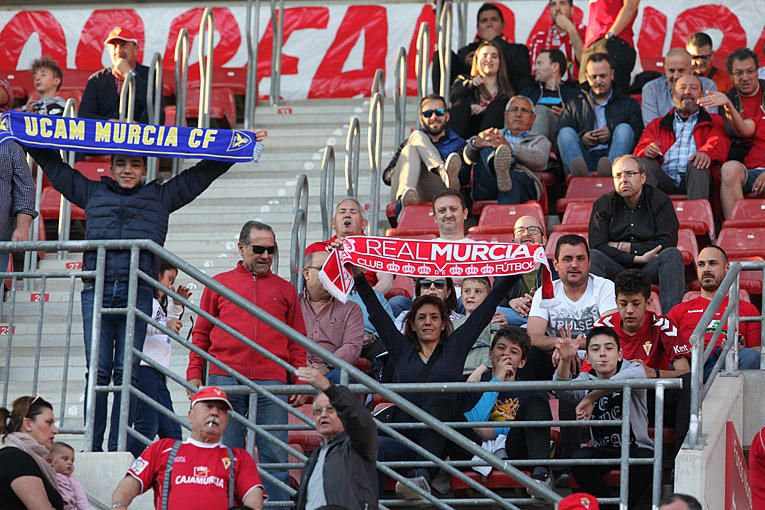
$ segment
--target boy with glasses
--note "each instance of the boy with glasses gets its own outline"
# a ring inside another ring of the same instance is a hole
[[[391,199],[398,202],[398,213],[405,206],[419,203],[422,201],[431,202],[438,193],[447,189],[459,190],[462,165],[460,154],[465,142],[460,136],[446,127],[449,120],[449,114],[444,98],[436,94],[431,94],[421,98],[419,121],[421,128],[413,131],[406,141],[399,149],[383,173],[383,181],[391,186]]]

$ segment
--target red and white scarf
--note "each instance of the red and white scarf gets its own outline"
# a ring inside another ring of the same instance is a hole
[[[340,301],[345,302],[353,287],[354,279],[345,264],[352,264],[368,270],[412,277],[447,277],[462,278],[474,276],[499,276],[523,274],[535,270],[538,264],[542,264],[542,299],[553,299],[553,291],[551,275],[543,246],[506,243],[436,241],[367,236],[351,236],[343,239],[341,249],[331,252],[319,275],[320,280],[327,291]]]

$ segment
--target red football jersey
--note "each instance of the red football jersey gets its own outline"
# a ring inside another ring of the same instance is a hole
[[[181,443],[173,464],[170,494],[168,504],[168,508],[176,508],[205,510],[228,508],[228,489],[231,460],[225,447],[219,444],[210,445],[189,439]],[[140,481],[142,493],[153,487],[155,496],[155,509],[160,510],[162,505],[162,493],[167,461],[175,439],[162,439],[149,446],[133,464],[127,473]],[[235,462],[236,486],[234,492],[237,503],[241,503],[248,493],[257,488],[264,490],[254,460],[244,449],[234,448]]]
[[[658,316],[651,312],[646,312],[645,320],[640,330],[633,335],[626,333],[621,326],[621,318],[618,312],[596,320],[595,326],[607,326],[613,328],[620,340],[620,345],[624,359],[643,361],[648,367],[661,370],[672,370],[670,363],[679,358],[690,358],[691,354],[690,344],[678,334],[678,329],[674,323],[666,317]],[[587,362],[586,369],[584,365],[581,371],[587,371],[591,368]]]
[[[689,340],[694,330],[711,301],[700,296],[695,299],[680,303],[673,307],[667,315],[678,327],[680,335],[683,339]],[[743,337],[746,347],[759,347],[761,327],[759,322],[739,322],[739,332]],[[726,296],[714,316],[705,334],[705,346],[707,345],[728,303],[728,297]],[[741,316],[756,316],[761,315],[756,307],[750,303],[741,300],[739,312]],[[718,345],[726,338],[727,330],[724,326],[719,338]]]

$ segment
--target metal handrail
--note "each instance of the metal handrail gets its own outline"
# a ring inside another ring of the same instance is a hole
[[[383,96],[376,92],[371,99],[368,120],[368,132],[367,149],[370,167],[370,177],[371,181],[370,196],[369,229],[370,235],[377,235],[379,229],[380,171],[382,160],[383,128]]]
[[[417,104],[421,101],[423,96],[427,94],[428,81],[427,70],[428,72],[430,53],[430,31],[428,22],[422,22],[419,28],[416,45],[415,75],[417,84]]]
[[[305,254],[307,227],[307,218],[309,195],[309,184],[307,174],[300,174],[297,179],[295,195],[293,203],[294,218],[291,229],[290,264],[290,277],[291,283],[298,289],[298,294],[302,293],[304,282],[301,273]]]
[[[467,16],[469,0],[457,0],[457,13],[458,35],[457,44],[458,48],[464,48],[467,44],[468,22]]]
[[[334,203],[335,175],[336,163],[334,145],[326,145],[322,155],[320,175],[321,173],[320,188],[320,205],[322,225],[322,239],[329,239],[331,230],[332,214]]]
[[[688,434],[683,446],[691,448],[703,448],[704,441],[701,435],[703,418],[702,408],[704,400],[719,373],[724,367],[725,373],[734,373],[738,367],[738,328],[741,321],[758,321],[765,327],[765,312],[756,317],[741,318],[738,311],[740,300],[739,292],[741,271],[761,270],[765,282],[765,261],[745,261],[741,262],[732,262],[728,271],[693,331],[689,340],[692,348],[691,371],[690,421]],[[724,331],[726,335],[725,341],[721,344],[721,352],[706,382],[703,381],[704,366]],[[728,302],[717,324],[709,341],[705,347],[705,336],[718,310],[727,297]],[[761,351],[760,368],[765,370],[765,328],[761,332]]]
[[[383,68],[378,68],[375,72],[373,79],[372,85],[370,91],[370,97],[377,93],[385,97],[385,74]]]
[[[345,147],[346,154],[344,167],[346,184],[346,196],[356,198],[358,193],[359,166],[360,150],[360,123],[358,117],[353,117],[350,121],[346,138]]]
[[[27,154],[26,161],[28,166],[35,176],[35,210],[40,211],[42,197],[43,181],[43,173],[42,168],[37,165],[31,155]],[[37,267],[38,255],[37,251],[25,252],[23,271],[31,271]],[[40,214],[37,214],[32,223],[30,238],[31,241],[40,241],[40,230],[42,223],[42,218]],[[27,291],[30,287],[31,283],[25,280],[24,284]],[[6,268],[0,268],[1,270]]]
[[[199,42],[198,47],[200,81],[199,102],[198,128],[209,128],[210,124],[210,115],[212,83],[214,44],[214,22],[213,11],[211,7],[206,7],[201,18],[198,38]]]
[[[393,101],[396,125],[395,124],[396,142],[396,147],[400,146],[406,138],[406,117],[407,95],[407,52],[405,47],[400,47],[398,51],[394,72]]]
[[[447,108],[449,105],[449,92],[451,71],[452,45],[452,9],[453,5],[451,0],[447,0],[443,3],[437,23],[437,45],[439,57],[439,62],[438,62],[441,79],[439,89],[439,94],[445,99]]]
[[[162,55],[156,51],[152,56],[152,60],[149,69],[146,100],[149,124],[159,124],[161,119],[162,107],[163,78],[162,61]],[[156,179],[157,175],[158,158],[150,156],[147,160],[147,166],[146,181],[149,182]]]
[[[134,71],[130,71],[124,79],[123,85],[120,91],[119,114],[119,120],[123,122],[135,122],[135,103],[136,87],[135,82],[136,76]]]
[[[280,88],[282,59],[282,44],[284,24],[284,0],[279,0],[279,7],[277,11],[275,0],[271,0],[271,18],[273,39],[272,52],[270,103],[271,107],[280,105]]]
[[[175,126],[186,126],[186,109],[188,74],[189,40],[189,34],[187,28],[182,28],[179,32],[177,37],[174,54],[174,72],[176,103],[175,120]],[[172,175],[177,176],[180,172],[184,160],[180,158],[174,158],[172,161]]]
[[[60,197],[58,229],[58,239],[64,241],[70,240],[71,220],[71,204],[62,194]],[[128,75],[123,86],[120,105],[120,114],[122,117],[122,97],[125,93],[127,87],[130,91],[130,98],[131,112],[134,108],[135,75],[132,71]],[[74,98],[68,98],[65,104],[64,112],[62,114],[63,117],[77,117],[77,105]],[[73,151],[61,151],[62,160],[66,162],[70,167],[74,167],[76,153]],[[68,255],[66,251],[59,251],[56,259],[63,260],[67,259]]]
[[[257,98],[257,74],[258,52],[258,41],[260,18],[260,0],[247,0],[246,7],[246,19],[245,23],[246,33],[245,39],[247,47],[247,60],[246,87],[244,109],[244,128],[247,130],[253,130],[255,125],[255,117]],[[254,23],[253,20],[253,7],[254,9]]]

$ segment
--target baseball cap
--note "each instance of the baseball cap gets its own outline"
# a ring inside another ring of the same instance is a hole
[[[599,504],[596,498],[589,494],[581,492],[573,493],[561,500],[558,504],[558,510],[599,510]]]
[[[128,42],[132,42],[136,44],[139,42],[137,37],[129,28],[121,27],[114,27],[110,32],[106,39],[105,38],[104,44],[110,44],[116,40],[120,40]]]
[[[229,410],[233,411],[233,408],[227,397],[226,393],[219,388],[214,386],[206,386],[197,391],[191,398],[191,406],[193,407],[197,402],[206,401],[220,401],[225,402]]]

